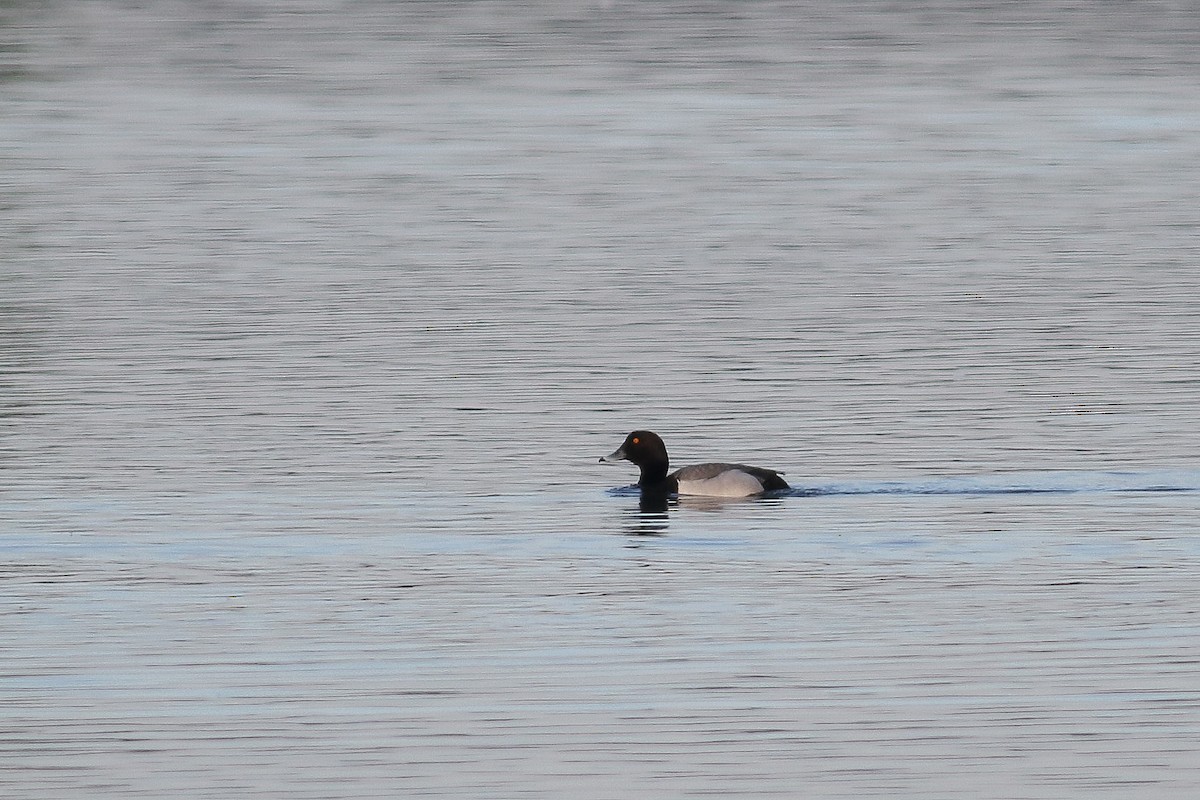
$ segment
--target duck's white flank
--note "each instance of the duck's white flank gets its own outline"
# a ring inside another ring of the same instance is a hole
[[[741,470],[730,469],[711,477],[699,479],[688,479],[681,477],[678,482],[678,493],[682,495],[697,495],[719,497],[742,497],[763,493],[763,484],[758,478]]]

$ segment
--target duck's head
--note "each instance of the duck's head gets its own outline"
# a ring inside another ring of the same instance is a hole
[[[627,460],[641,467],[648,465],[661,465],[664,470],[668,462],[667,450],[661,438],[653,432],[644,430],[638,430],[630,433],[619,448],[612,453],[599,459],[602,462],[613,462],[623,460]]]

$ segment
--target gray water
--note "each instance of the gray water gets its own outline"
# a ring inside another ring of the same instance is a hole
[[[0,796],[19,798],[621,798],[632,797],[1193,798],[1200,789],[1200,449],[1195,436],[1200,377],[1200,14],[1191,3],[123,2],[0,3]],[[641,508],[630,468],[595,463],[638,426],[663,434],[677,463],[729,458],[785,470],[796,492],[779,498]]]

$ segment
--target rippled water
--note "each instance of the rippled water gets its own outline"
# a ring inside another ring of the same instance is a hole
[[[1200,15],[1189,4],[743,3],[96,3],[0,5],[0,586],[0,794],[16,797],[649,797],[1192,798],[1200,787],[1200,475],[1195,430],[1200,358],[1200,219]],[[662,432],[677,463],[729,458],[783,469],[796,490],[786,497],[641,508],[630,468],[595,463],[636,426]]]

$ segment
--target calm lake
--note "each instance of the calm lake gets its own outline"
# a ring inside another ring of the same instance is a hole
[[[732,2],[13,1],[0,5],[0,796],[18,798],[863,798],[1036,800],[1196,798],[1200,786],[1200,11],[1192,3]],[[724,459],[783,469],[795,491],[782,497],[641,507],[632,466],[596,463],[636,427],[660,432],[678,465]]]

